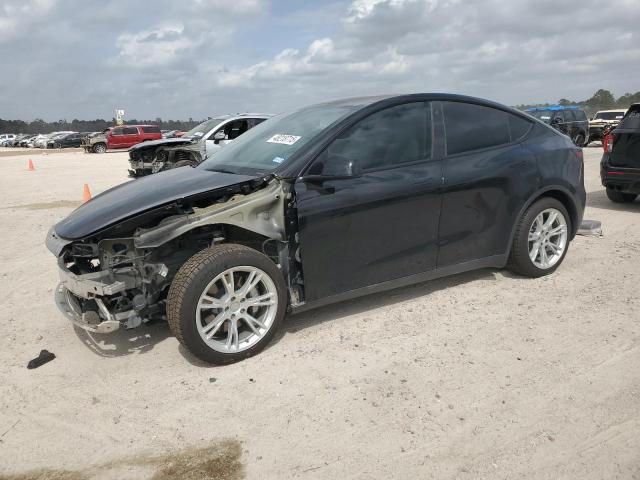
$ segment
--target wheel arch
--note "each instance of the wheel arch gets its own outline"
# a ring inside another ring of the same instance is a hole
[[[517,215],[511,231],[507,254],[510,251],[518,222],[526,210],[535,202],[545,197],[553,198],[562,203],[569,213],[571,222],[571,230],[570,239],[574,238],[579,227],[578,222],[580,218],[578,207],[572,197],[571,193],[565,187],[558,185],[553,185],[541,189],[535,192],[525,203]]]

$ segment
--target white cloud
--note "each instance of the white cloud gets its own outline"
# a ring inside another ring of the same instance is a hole
[[[175,61],[195,45],[192,40],[184,35],[184,26],[180,24],[162,26],[152,30],[147,30],[135,33],[122,33],[115,42],[120,52],[113,63],[141,68],[148,67],[161,67]]]
[[[637,25],[640,14],[640,0],[618,0],[603,7],[602,0],[381,0],[307,0],[283,9],[284,2],[270,0],[193,0],[186,2],[156,0],[152,9],[147,2],[122,1],[80,2],[73,0],[0,0],[0,42],[4,51],[19,54],[3,56],[3,68],[12,75],[0,76],[0,90],[4,91],[2,116],[67,118],[111,115],[113,105],[121,105],[138,118],[201,116],[245,110],[278,112],[301,105],[346,96],[395,92],[439,91],[472,94],[510,104],[534,101],[553,101],[561,98],[586,99],[599,88],[608,88],[618,95],[639,89],[636,80],[640,73],[640,35]]]
[[[257,88],[267,91],[279,88],[301,93],[300,98],[289,95],[286,107],[294,98],[301,103],[324,100],[329,95],[372,94],[393,91],[446,91],[483,96],[507,103],[548,100],[564,97],[578,99],[588,98],[597,87],[637,89],[628,79],[632,72],[638,73],[639,57],[637,20],[640,16],[640,1],[623,0],[612,9],[602,9],[598,0],[568,0],[559,5],[555,0],[540,0],[535,2],[492,0],[468,2],[456,0],[352,0],[342,19],[342,28],[329,38],[322,38],[311,42],[306,49],[286,48],[272,58],[246,67],[227,67],[218,75],[217,84],[222,87]],[[606,60],[609,54],[619,59],[615,66]],[[613,44],[601,40],[616,38]],[[522,85],[532,85],[536,87],[523,89]]]

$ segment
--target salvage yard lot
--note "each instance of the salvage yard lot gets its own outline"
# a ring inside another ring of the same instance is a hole
[[[534,280],[495,270],[473,272],[338,304],[287,318],[283,332],[262,354],[231,366],[213,367],[202,364],[180,348],[164,323],[99,337],[75,330],[56,309],[52,297],[57,281],[56,260],[44,247],[46,230],[79,203],[86,182],[94,195],[127,180],[127,153],[88,155],[81,152],[32,153],[36,171],[26,171],[27,155],[0,158],[2,247],[0,263],[0,479],[35,469],[78,471],[78,479],[110,474],[117,478],[138,478],[174,458],[165,455],[204,449],[199,456],[213,455],[229,478],[488,478],[637,478],[640,474],[640,235],[640,202],[619,206],[608,201],[598,178],[601,147],[585,148],[587,207],[584,218],[602,220],[604,237],[577,237],[557,273]],[[26,370],[26,363],[43,349],[55,352],[57,359],[36,370]],[[63,478],[61,472],[51,472],[51,478]]]

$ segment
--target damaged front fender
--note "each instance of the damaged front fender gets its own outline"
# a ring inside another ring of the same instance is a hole
[[[245,195],[237,194],[225,201],[202,208],[194,208],[192,213],[169,217],[163,220],[155,227],[144,229],[139,229],[133,236],[135,247],[141,249],[158,247],[198,227],[223,224],[237,226],[272,239],[285,240],[284,210],[285,194],[281,181],[275,178],[264,188]]]

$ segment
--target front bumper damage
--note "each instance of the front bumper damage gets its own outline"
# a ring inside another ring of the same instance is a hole
[[[154,167],[157,162],[145,162],[141,160],[129,160],[130,166],[128,173],[130,178],[135,178],[147,175],[150,173],[155,173]]]
[[[54,296],[57,307],[73,324],[88,331],[96,333],[109,333],[115,331],[122,325],[131,328],[137,327],[142,321],[135,309],[117,313],[111,312],[105,303],[104,297],[116,295],[127,290],[138,286],[139,280],[132,268],[122,269],[118,272],[101,271],[78,275],[68,270],[65,266],[63,260],[59,257],[58,262],[60,282]],[[83,309],[81,305],[81,299],[94,301],[96,309]]]

